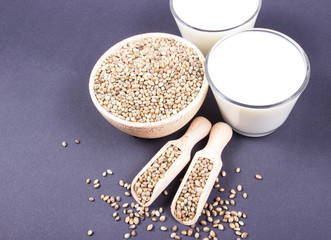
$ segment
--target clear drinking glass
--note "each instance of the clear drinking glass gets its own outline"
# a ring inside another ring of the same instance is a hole
[[[253,137],[258,137],[267,135],[273,132],[285,122],[295,104],[307,85],[310,77],[310,66],[308,58],[303,49],[291,38],[279,32],[272,30],[255,28],[229,35],[217,42],[210,51],[206,59],[206,76],[216,100],[223,118],[235,131],[243,135]],[[235,48],[239,50],[235,54]],[[251,104],[255,102],[258,104]],[[252,44],[249,43],[250,39]]]
[[[170,0],[170,9],[180,31],[183,38],[187,39],[199,48],[205,56],[213,45],[221,38],[229,34],[254,27],[258,14],[261,8],[262,0],[203,0]],[[201,9],[193,9],[193,4],[198,2],[201,3]],[[185,2],[188,4],[183,3],[184,6],[180,6],[176,7],[178,3]],[[246,6],[242,6],[243,3],[250,4],[248,8]],[[220,4],[219,9],[215,8],[216,4]]]

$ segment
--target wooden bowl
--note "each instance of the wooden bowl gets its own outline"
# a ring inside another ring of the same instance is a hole
[[[108,112],[101,106],[96,97],[94,91],[94,77],[98,68],[99,68],[102,63],[110,54],[129,42],[149,37],[155,37],[172,38],[194,49],[194,50],[198,55],[204,67],[205,58],[198,48],[188,41],[180,37],[171,34],[163,33],[147,33],[134,36],[126,39],[118,43],[106,51],[99,59],[92,70],[89,81],[89,90],[91,98],[96,108],[107,121],[120,130],[130,135],[142,138],[158,138],[170,135],[181,128],[191,120],[200,108],[206,96],[208,89],[208,83],[205,77],[204,77],[202,86],[198,94],[188,106],[176,114],[168,118],[159,121],[148,123],[132,122],[120,119]]]

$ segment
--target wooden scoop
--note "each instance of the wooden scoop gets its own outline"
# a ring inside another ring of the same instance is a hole
[[[171,207],[171,212],[174,218],[181,223],[185,225],[191,225],[195,224],[200,216],[204,206],[209,196],[221,169],[223,164],[222,165],[221,155],[222,151],[231,138],[232,136],[232,131],[231,127],[221,121],[213,126],[211,130],[209,139],[207,144],[205,148],[199,151],[195,154],[193,159],[188,169],[172,202]],[[192,220],[184,221],[176,215],[176,207],[177,201],[188,178],[191,172],[199,158],[206,158],[210,160],[213,164],[210,174],[204,187],[203,188],[196,207],[196,211],[194,216]]]
[[[145,207],[149,206],[180,172],[187,164],[190,160],[191,151],[194,145],[202,139],[207,136],[210,130],[212,125],[206,118],[202,117],[195,118],[186,132],[181,138],[167,142],[154,156],[137,175],[133,180],[131,186],[131,191],[132,195],[137,202],[141,205]],[[135,185],[140,177],[155,161],[158,157],[168,149],[172,145],[178,147],[181,151],[181,153],[177,159],[173,163],[170,167],[157,182],[152,191],[149,201],[143,204],[139,199],[138,195],[135,190]]]

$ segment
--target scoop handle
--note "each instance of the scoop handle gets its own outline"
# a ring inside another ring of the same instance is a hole
[[[211,125],[210,121],[203,117],[199,116],[194,119],[188,129],[183,136],[179,139],[178,140],[179,142],[178,147],[185,147],[189,150],[192,149],[195,144],[208,135],[212,125]]]
[[[232,136],[232,128],[227,124],[223,122],[217,122],[212,128],[210,134],[209,139],[206,146],[204,150],[210,150],[215,152],[217,156],[220,156],[224,148],[230,140]]]

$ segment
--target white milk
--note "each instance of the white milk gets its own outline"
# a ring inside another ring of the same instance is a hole
[[[210,48],[220,39],[226,35],[241,30],[249,28],[253,28],[259,11],[261,6],[261,0],[170,0],[170,7],[182,36],[194,44],[206,55]]]
[[[238,132],[248,136],[261,136],[266,135],[274,131],[285,121],[308,82],[309,76],[309,63],[307,58],[301,47],[288,37],[282,34],[271,30],[263,29],[253,29],[234,34],[219,41],[212,49],[209,54],[206,64],[207,77],[209,81],[220,110],[225,121],[227,122]]]

